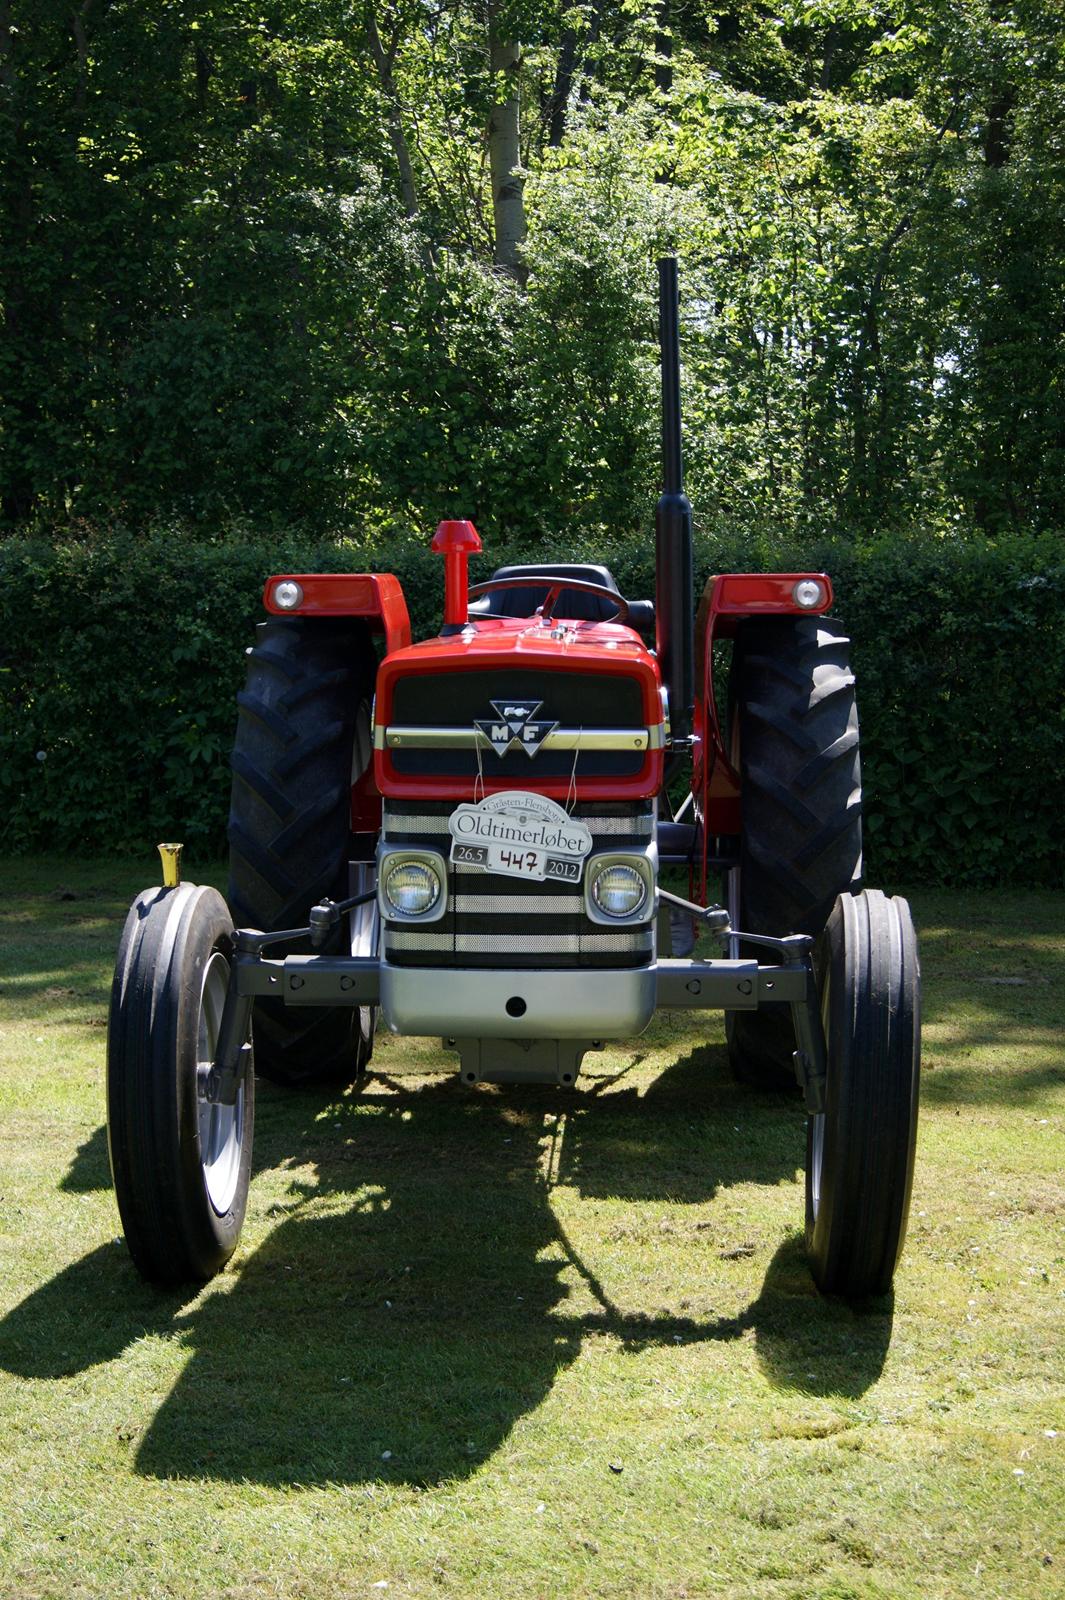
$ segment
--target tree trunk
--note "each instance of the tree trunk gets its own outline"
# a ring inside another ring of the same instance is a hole
[[[412,165],[402,120],[401,104],[394,78],[393,67],[398,35],[387,52],[382,43],[373,6],[369,4],[366,13],[366,35],[369,48],[387,108],[388,133],[398,168],[403,205],[408,218],[417,216],[417,196]]]
[[[557,64],[553,88],[549,104],[549,145],[556,148],[562,145],[565,132],[567,110],[577,56],[577,39],[574,29],[567,29],[563,36]]]
[[[671,94],[673,85],[672,50],[673,41],[669,0],[660,0],[657,9],[655,43],[655,87],[663,95]]]
[[[519,281],[523,281],[525,275],[520,253],[526,234],[523,194],[524,180],[520,172],[520,86],[521,44],[499,38],[497,8],[494,4],[489,7],[489,47],[491,72],[496,93],[500,92],[502,78],[507,97],[494,105],[488,128],[489,156],[495,236],[495,265]]]
[[[593,0],[592,11],[584,54],[587,56],[589,50],[594,51],[599,41],[601,30],[605,0]],[[599,79],[602,56],[595,55],[590,68],[584,68],[579,96],[581,104],[586,104],[589,98],[591,81]]]
[[[1006,86],[996,95],[988,109],[983,141],[984,160],[987,167],[996,170],[1004,168],[1010,156],[1013,134],[1012,122],[1016,101],[1016,91],[1010,86]]]

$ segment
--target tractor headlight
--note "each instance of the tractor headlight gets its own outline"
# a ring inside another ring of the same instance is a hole
[[[441,877],[428,861],[401,858],[386,865],[382,882],[384,898],[390,910],[402,916],[421,916],[430,912],[438,905],[442,892]]]
[[[593,870],[590,882],[591,894],[596,907],[605,915],[614,918],[631,918],[640,912],[648,897],[648,887],[644,877],[634,866],[622,863],[614,862]]]
[[[292,579],[286,579],[274,584],[272,595],[275,605],[284,610],[294,610],[302,604],[304,597],[303,587],[296,581]]]

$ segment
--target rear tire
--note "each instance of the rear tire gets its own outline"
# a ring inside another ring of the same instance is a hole
[[[277,618],[259,626],[255,645],[249,652],[247,681],[238,701],[229,828],[230,854],[229,897],[237,924],[269,931],[306,924],[309,908],[326,895],[337,901],[350,895],[348,866],[351,855],[351,787],[372,759],[370,715],[376,668],[366,624],[352,619]],[[273,1081],[292,1086],[327,1081],[351,1082],[364,1071],[373,1048],[374,1008],[288,1008],[281,1002],[256,1000],[254,1011],[257,1071]],[[348,919],[343,918],[322,953],[349,954]],[[310,951],[309,941],[301,940],[269,950],[271,956]],[[372,888],[372,867],[359,872]],[[363,913],[368,941],[375,937]]]
[[[920,1044],[920,974],[916,938],[907,901],[875,891],[839,897],[821,940],[816,960],[827,1049],[826,1110],[808,1118],[806,1189],[806,1245],[813,1276],[822,1292],[857,1299],[884,1294],[890,1287],[904,1239],[911,1195],[917,1129]]]
[[[825,619],[788,617],[747,620],[737,630],[730,680],[732,754],[741,776],[742,827],[739,865],[730,875],[729,898],[734,927],[756,934],[822,933],[837,896],[860,887],[862,869],[861,794],[858,719],[847,637]],[[738,1080],[766,1089],[796,1087],[792,1056],[796,1048],[789,1007],[769,1005],[752,1012],[725,1013],[730,1064]]]
[[[141,1275],[162,1285],[205,1280],[221,1270],[236,1246],[245,1213],[250,1176],[254,1104],[254,1073],[247,1070],[234,1107],[210,1106],[202,1093],[203,1073],[213,1060],[229,972],[233,925],[224,901],[214,889],[184,883],[172,890],[152,889],[140,894],[129,912],[121,940],[112,989],[107,1058],[108,1142],[113,1181],[128,1248]]]

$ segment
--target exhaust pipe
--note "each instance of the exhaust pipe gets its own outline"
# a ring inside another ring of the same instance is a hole
[[[662,384],[662,443],[663,491],[656,506],[656,649],[669,700],[671,735],[674,748],[691,735],[694,705],[694,609],[691,505],[684,493],[680,412],[679,306],[677,259],[670,256],[659,261],[659,326]]]

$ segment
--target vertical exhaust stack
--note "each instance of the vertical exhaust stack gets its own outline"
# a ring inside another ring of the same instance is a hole
[[[675,744],[691,735],[694,700],[694,609],[691,505],[684,493],[680,413],[679,308],[677,259],[670,256],[659,261],[659,326],[661,355],[663,491],[656,506],[656,647],[663,681],[668,691],[672,740]]]

